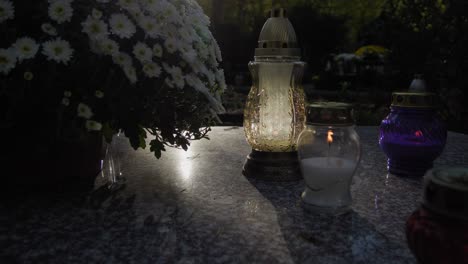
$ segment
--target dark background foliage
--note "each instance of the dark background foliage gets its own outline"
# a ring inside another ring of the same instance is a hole
[[[468,19],[468,2],[461,0],[352,0],[347,1],[331,0],[324,1],[310,0],[257,1],[253,0],[198,0],[212,19],[214,33],[222,49],[227,81],[235,92],[243,94],[247,93],[250,82],[247,66],[248,61],[253,60],[253,53],[260,30],[268,15],[268,10],[273,6],[282,6],[288,10],[288,15],[296,31],[302,50],[303,60],[309,64],[304,79],[306,92],[310,100],[322,99],[351,101],[356,104],[359,125],[378,125],[387,112],[392,91],[407,89],[415,74],[423,74],[429,90],[439,94],[441,101],[440,113],[452,130],[468,133],[468,108],[463,106],[468,94]],[[353,75],[342,75],[326,70],[328,62],[338,53],[353,53],[360,47],[367,45],[378,45],[390,50],[383,64],[384,70],[379,72],[365,67],[366,63]],[[233,96],[226,95],[225,100],[231,105],[240,105],[229,102]],[[237,119],[237,124],[241,124],[241,119]],[[239,109],[235,109],[239,116]]]

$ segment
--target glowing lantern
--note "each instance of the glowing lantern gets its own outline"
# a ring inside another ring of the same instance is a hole
[[[244,112],[244,127],[247,140],[253,149],[244,166],[243,175],[269,180],[283,181],[301,179],[297,157],[296,146],[297,139],[304,126],[305,116],[305,98],[302,86],[302,79],[305,63],[300,60],[300,50],[297,44],[296,35],[292,25],[286,16],[285,10],[280,8],[271,11],[271,16],[263,26],[255,53],[255,60],[249,63],[253,81]]]

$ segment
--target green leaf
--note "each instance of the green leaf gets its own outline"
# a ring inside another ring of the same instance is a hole
[[[183,144],[181,145],[185,152],[186,151],[188,150],[188,145],[187,144]]]
[[[139,143],[139,147],[141,147],[143,149],[147,148],[146,147],[146,139],[145,141],[146,136],[144,137],[140,135],[139,138],[140,142]]]
[[[151,139],[150,146],[150,150],[152,153],[153,151],[155,156],[158,160],[161,156],[161,152],[166,150],[165,149],[164,144],[161,142],[156,138],[152,140]]]
[[[140,147],[140,144],[139,137],[134,135],[129,135],[131,136],[128,136],[130,143],[133,149],[136,150]]]
[[[147,148],[146,147],[146,141],[147,135],[146,130],[141,127],[139,127],[140,133],[140,147],[143,149]]]

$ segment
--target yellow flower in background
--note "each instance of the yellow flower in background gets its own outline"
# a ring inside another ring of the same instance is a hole
[[[382,46],[376,45],[367,45],[361,47],[357,50],[355,51],[355,55],[360,56],[362,56],[366,54],[370,54],[385,55],[389,52],[389,50]]]

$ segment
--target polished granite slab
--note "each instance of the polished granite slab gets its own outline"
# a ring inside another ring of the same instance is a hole
[[[241,175],[243,161],[250,150],[241,127],[214,127],[209,140],[196,141],[187,152],[170,148],[159,161],[148,151],[133,151],[122,136],[116,139],[114,152],[120,156],[124,182],[115,188],[109,189],[104,178],[98,178],[93,192],[85,196],[24,197],[20,200],[0,202],[0,263],[416,263],[407,247],[404,232],[406,218],[420,203],[422,192],[422,180],[400,178],[386,173],[386,157],[379,149],[377,139],[378,127],[357,127],[362,143],[362,159],[354,178],[352,187],[353,207],[350,213],[336,217],[315,214],[302,209],[300,195],[304,187],[303,181],[289,183],[270,183],[247,179]],[[436,161],[437,165],[468,164],[468,135],[449,133],[447,146],[442,156]]]

